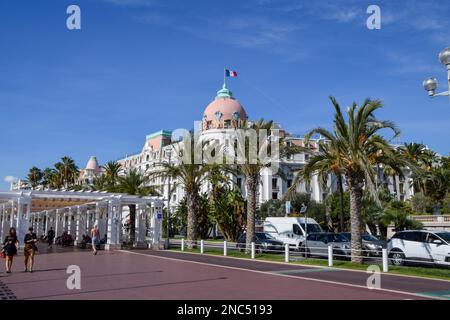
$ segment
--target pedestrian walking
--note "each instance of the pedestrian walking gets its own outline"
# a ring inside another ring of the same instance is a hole
[[[17,254],[19,243],[16,232],[16,228],[10,228],[9,233],[9,235],[5,237],[5,239],[3,243],[2,254],[5,258],[6,260],[5,264],[6,268],[6,273],[11,273],[11,270],[13,261],[13,257]]]
[[[55,233],[52,227],[51,226],[47,233],[48,249],[52,248],[53,242],[55,237]]]
[[[37,253],[37,248],[36,244],[38,240],[37,239],[36,233],[33,232],[33,228],[31,226],[28,230],[28,232],[25,236],[24,241],[25,246],[24,247],[25,264],[25,268],[24,272],[33,272],[34,258],[36,251]]]
[[[93,229],[91,231],[92,244],[93,254],[96,255],[97,255],[97,246],[99,243],[100,232],[99,231],[98,226],[99,225],[95,224]]]

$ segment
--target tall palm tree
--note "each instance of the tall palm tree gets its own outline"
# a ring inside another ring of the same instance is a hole
[[[188,247],[191,248],[195,245],[195,241],[197,238],[196,213],[199,207],[199,195],[201,186],[206,180],[208,176],[209,166],[201,164],[191,164],[177,161],[174,163],[161,163],[161,168],[150,174],[150,178],[170,178],[178,185],[182,186],[186,194],[187,210],[187,233]]]
[[[40,184],[43,177],[43,175],[42,171],[38,168],[34,166],[34,167],[31,168],[27,176],[27,179],[32,188],[35,189]]]
[[[247,200],[247,213],[246,236],[246,250],[248,251],[255,237],[255,222],[257,206],[257,198],[261,175],[261,171],[266,165],[258,159],[252,162],[248,158],[243,165],[242,163],[239,169],[245,177]],[[256,131],[258,136],[261,130],[270,131],[273,127],[273,121],[265,122],[262,118],[257,122],[249,125],[246,123],[243,124],[243,129],[252,129]],[[254,146],[258,155],[261,149],[264,145],[265,142],[258,139],[257,146]],[[245,145],[245,151],[250,149],[247,143]]]
[[[362,263],[361,246],[361,234],[362,230],[361,217],[363,190],[365,186],[374,199],[378,198],[375,186],[375,165],[388,159],[390,162],[401,161],[388,141],[377,133],[382,129],[389,129],[393,131],[395,137],[399,136],[399,131],[393,122],[376,120],[374,112],[382,107],[382,103],[378,100],[365,100],[361,107],[354,103],[347,111],[347,118],[342,113],[341,108],[335,98],[330,98],[335,111],[333,132],[320,127],[312,130],[305,135],[305,142],[309,141],[312,135],[319,134],[325,138],[327,142],[321,142],[324,152],[314,155],[305,166],[304,170],[312,173],[330,167],[330,163],[336,162],[336,170],[344,174],[350,197],[351,240],[352,258],[353,263]],[[329,144],[330,148],[324,148],[323,144]]]
[[[238,169],[245,177],[247,197],[247,212],[246,235],[246,251],[248,251],[255,237],[255,224],[257,205],[258,190],[261,178],[261,170],[274,164],[274,158],[272,153],[270,140],[272,140],[274,126],[272,121],[265,122],[263,118],[258,121],[253,123],[243,122],[238,129],[251,129],[255,131],[257,136],[261,138],[260,133],[266,132],[268,137],[267,141],[256,140],[256,146],[250,146],[248,141],[245,142],[245,152],[250,155],[250,149],[253,148],[258,156],[257,159],[248,159],[242,164],[238,164]],[[304,150],[303,148],[287,144],[282,136],[274,137],[277,141],[277,145],[279,149],[279,159],[294,154],[298,153]],[[264,158],[264,153],[267,155]]]
[[[118,179],[118,185],[114,188],[116,192],[124,193],[130,195],[145,196],[152,195],[156,195],[157,193],[154,187],[148,185],[149,179],[148,177],[141,174],[135,169],[132,169],[127,172],[125,176],[120,176]],[[130,215],[130,240],[135,243],[135,229],[136,209],[136,205],[129,205]]]

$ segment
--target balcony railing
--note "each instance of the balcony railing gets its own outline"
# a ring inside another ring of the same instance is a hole
[[[450,215],[423,215],[417,216],[410,216],[411,219],[424,223],[450,223]]]

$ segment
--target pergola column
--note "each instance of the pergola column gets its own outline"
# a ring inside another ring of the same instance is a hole
[[[161,246],[162,242],[162,203],[157,202],[153,202],[151,205],[151,216],[150,223],[151,229],[150,227],[151,233],[151,244],[153,248],[158,248]]]
[[[63,217],[61,214],[61,212],[58,208],[55,213],[55,241],[57,236],[58,237],[61,236],[63,230],[63,225],[62,221]]]
[[[0,208],[1,224],[0,235],[0,239],[2,242],[6,235],[5,236],[4,225],[5,227],[6,214],[5,205],[1,205]]]
[[[47,210],[45,212],[45,219],[44,232],[44,236],[46,236],[48,232],[49,228],[49,214]]]
[[[119,225],[119,221],[121,221],[121,217],[119,217],[121,205],[117,200],[109,200],[107,208],[108,217],[107,224],[107,242],[105,248],[107,250],[111,250],[116,249],[120,247],[118,230]]]
[[[84,220],[82,214],[83,216],[83,207],[81,206],[77,206],[76,222],[75,241],[75,245],[79,244],[82,240],[82,236],[84,232],[83,223]]]

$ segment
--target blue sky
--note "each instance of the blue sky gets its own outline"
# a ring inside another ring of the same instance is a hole
[[[301,134],[316,126],[331,127],[332,111],[327,96],[334,95],[343,107],[368,97],[382,99],[386,107],[377,116],[395,121],[402,131],[399,141],[420,141],[442,154],[450,153],[450,101],[445,98],[429,99],[421,84],[426,77],[436,76],[443,85],[446,81],[446,73],[436,57],[442,48],[450,46],[450,4],[447,0],[421,1],[339,1],[229,0],[225,1],[145,0],[33,0],[0,1],[0,179],[0,189],[9,188],[3,177],[24,177],[31,166],[50,167],[64,155],[73,157],[79,166],[84,166],[91,155],[96,155],[101,163],[139,151],[142,147],[146,134],[162,129],[191,128],[221,86],[224,66],[239,72],[238,78],[230,79],[229,86],[253,119],[262,117],[277,121],[288,131]],[[66,28],[66,9],[72,3],[81,7],[82,30],[70,31]],[[367,7],[371,4],[380,5],[382,12],[382,30],[367,30]]]

